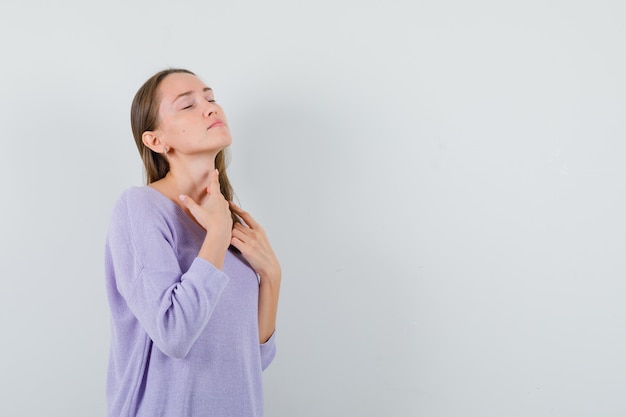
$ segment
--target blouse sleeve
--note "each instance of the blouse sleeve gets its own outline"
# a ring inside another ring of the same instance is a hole
[[[262,370],[264,370],[270,365],[274,358],[276,354],[276,344],[275,337],[276,333],[275,330],[271,337],[264,343],[260,345],[261,359]]]
[[[224,273],[204,259],[196,257],[187,271],[181,271],[174,247],[174,238],[166,219],[148,204],[139,204],[126,192],[118,201],[114,209],[111,224],[107,238],[107,249],[110,260],[109,265],[114,276],[118,292],[153,342],[164,354],[177,358],[185,357],[207,324],[229,279]]]

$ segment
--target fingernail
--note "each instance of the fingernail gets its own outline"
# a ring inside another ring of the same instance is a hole
[[[185,196],[183,195],[179,195],[179,198],[181,202],[184,202],[185,198]]]

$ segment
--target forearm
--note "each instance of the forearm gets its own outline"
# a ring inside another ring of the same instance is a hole
[[[275,330],[281,275],[281,268],[263,229],[250,214],[231,203],[231,208],[245,223],[238,223],[233,226],[231,244],[239,250],[250,265],[258,274],[260,278],[258,308],[258,317],[259,339],[261,344],[265,344],[271,337]]]
[[[277,310],[280,286],[281,277],[280,273],[273,276],[265,276],[261,275],[261,281],[259,289],[258,317],[259,331],[259,341],[262,344],[268,341],[274,332],[276,325]]]
[[[127,305],[154,343],[165,355],[176,358],[185,357],[203,331],[229,282],[229,278],[212,264],[198,258],[193,261],[188,271],[181,275],[161,268],[155,270],[144,269],[134,285],[132,292],[122,295]]]

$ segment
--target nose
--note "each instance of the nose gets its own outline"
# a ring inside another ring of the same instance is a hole
[[[217,112],[218,108],[215,103],[210,102],[206,102],[205,107],[203,111],[203,115],[206,117],[209,117],[213,115],[217,115],[218,111]]]

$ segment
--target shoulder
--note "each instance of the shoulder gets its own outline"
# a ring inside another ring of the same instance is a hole
[[[109,225],[109,235],[118,235],[125,239],[129,236],[133,236],[135,240],[149,240],[159,236],[172,236],[180,223],[179,215],[177,206],[158,191],[148,186],[135,186],[127,189],[120,193],[114,205]]]
[[[141,213],[143,215],[156,209],[163,206],[163,201],[164,197],[157,191],[148,186],[134,186],[126,189],[119,195],[114,205],[114,211],[123,211],[131,215],[137,212]]]
[[[134,223],[140,222],[158,214],[163,203],[160,199],[164,198],[155,190],[147,186],[135,186],[126,189],[120,194],[114,204],[112,214],[112,223],[125,223],[129,222]]]
[[[145,205],[152,205],[154,201],[158,195],[157,191],[148,186],[135,186],[125,189],[119,196],[116,204],[125,204],[131,206],[131,207]]]

